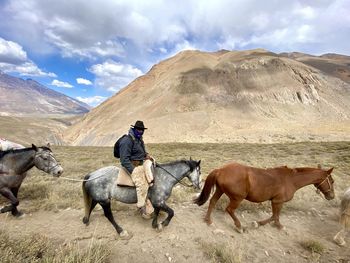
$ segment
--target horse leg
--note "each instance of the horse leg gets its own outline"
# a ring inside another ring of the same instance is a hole
[[[22,216],[23,214],[22,212],[18,211],[17,206],[13,206],[12,209],[12,215],[18,217]],[[12,190],[12,192],[17,199],[17,197],[19,189],[19,187],[14,188],[10,189]]]
[[[160,208],[168,214],[167,218],[162,222],[160,223],[164,226],[168,226],[171,220],[174,215],[174,211],[168,206],[164,203],[163,203]]]
[[[272,221],[275,221],[275,225],[280,229],[282,228],[282,226],[279,221],[279,214],[283,204],[281,203],[273,203],[271,202],[272,209],[272,213],[273,213],[271,217],[267,219],[260,221],[258,221],[258,225],[259,225],[263,226]]]
[[[92,211],[95,207],[97,204],[98,203],[94,200],[92,200],[91,203],[88,214],[83,218],[83,223],[87,225],[89,224],[89,219]]]
[[[5,213],[10,211],[12,212],[15,206],[15,209],[18,206],[19,202],[18,200],[10,189],[6,188],[4,188],[0,190],[0,194],[4,196],[6,198],[10,200],[11,204],[12,205],[4,206],[4,207],[0,209],[0,213]]]
[[[105,217],[110,221],[118,233],[120,235],[123,231],[123,230],[115,221],[111,210],[111,206],[110,202],[106,201],[108,202],[99,202],[99,203],[102,207],[103,208]]]
[[[213,209],[215,206],[220,197],[222,196],[223,192],[217,187],[215,192],[210,201],[206,215],[204,219],[205,221],[208,225],[212,224],[211,214]]]
[[[283,204],[284,203],[272,203],[272,208],[273,214],[272,216],[274,220],[275,224],[278,229],[282,229],[283,227],[280,222],[279,219],[280,212],[282,208]]]
[[[158,207],[154,207],[154,215],[152,223],[152,227],[155,228],[159,227],[158,226],[157,221],[160,210],[160,208]]]
[[[230,202],[226,209],[226,213],[227,211],[228,213],[234,221],[236,227],[239,232],[242,232],[241,224],[239,220],[234,213],[237,208],[241,202],[243,200],[238,200],[230,199]]]

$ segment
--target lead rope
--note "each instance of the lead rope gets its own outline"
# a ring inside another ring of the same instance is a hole
[[[86,179],[76,179],[67,177],[63,177],[61,176],[58,178],[70,181],[80,182],[84,182],[91,181],[95,180],[101,177],[106,175],[107,174],[103,174],[101,175],[100,175],[94,178],[85,180]]]

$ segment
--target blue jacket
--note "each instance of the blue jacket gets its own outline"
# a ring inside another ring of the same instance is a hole
[[[138,140],[135,136],[132,128],[130,128],[129,132],[129,136],[125,136],[120,142],[119,146],[120,158],[121,165],[126,168],[129,172],[131,174],[135,167],[134,166],[131,161],[141,161],[145,160],[147,154],[145,148],[144,143],[142,138]]]

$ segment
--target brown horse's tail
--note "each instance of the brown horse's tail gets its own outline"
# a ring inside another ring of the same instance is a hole
[[[199,206],[203,205],[209,198],[211,191],[212,187],[216,184],[216,177],[217,173],[215,169],[214,171],[211,172],[206,179],[204,186],[200,194],[193,202]]]
[[[92,203],[92,199],[88,193],[87,193],[85,185],[86,183],[86,181],[84,181],[82,185],[83,195],[84,201],[85,215],[83,219],[83,223],[86,224],[88,223],[90,214],[90,211]],[[84,180],[88,180],[89,179],[89,175],[85,177]]]

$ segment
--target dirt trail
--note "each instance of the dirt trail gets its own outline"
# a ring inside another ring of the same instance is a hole
[[[241,209],[237,214],[244,225],[249,227],[243,235],[234,230],[232,219],[222,211],[215,210],[213,214],[213,225],[207,226],[202,219],[206,211],[207,205],[199,207],[188,202],[181,204],[170,204],[175,211],[175,215],[170,225],[160,233],[151,228],[151,221],[143,219],[137,215],[132,206],[122,206],[120,211],[114,211],[114,215],[122,227],[133,235],[130,240],[123,240],[118,237],[112,226],[103,215],[102,210],[95,210],[92,214],[90,224],[87,228],[81,221],[84,211],[68,209],[57,212],[41,211],[26,215],[19,220],[9,215],[0,214],[1,226],[14,235],[21,235],[31,233],[39,233],[62,242],[78,242],[79,246],[84,247],[91,245],[91,241],[96,239],[107,242],[112,251],[111,262],[213,262],[203,251],[216,248],[227,254],[232,262],[299,262],[350,262],[350,256],[349,239],[347,247],[340,247],[333,243],[332,238],[339,227],[337,220],[337,208],[318,210],[314,209],[306,212],[289,210],[282,211],[281,220],[286,229],[280,231],[271,225],[266,226],[255,229],[250,226],[253,220],[269,217],[268,212],[263,212],[258,207],[254,212]],[[321,243],[325,251],[320,255],[311,253],[303,248],[299,242],[311,240]]]

